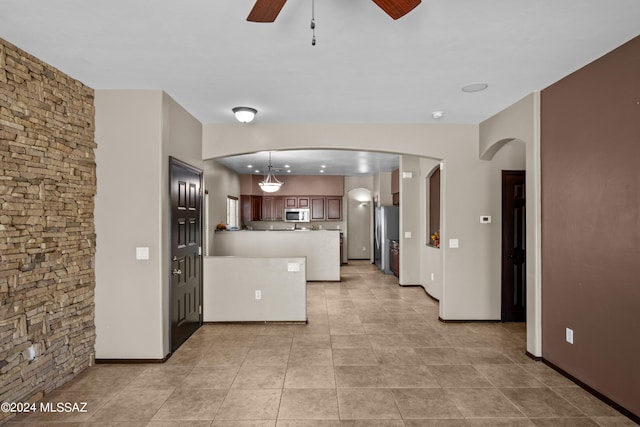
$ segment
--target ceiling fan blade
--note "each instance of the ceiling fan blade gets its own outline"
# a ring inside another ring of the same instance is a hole
[[[247,21],[256,22],[261,22],[265,23],[270,22],[274,22],[280,11],[286,2],[286,0],[256,0],[255,4],[247,18]]]
[[[373,0],[376,4],[392,18],[395,20],[403,16],[408,13],[421,3],[421,0]]]

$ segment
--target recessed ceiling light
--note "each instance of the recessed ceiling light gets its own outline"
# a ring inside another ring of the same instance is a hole
[[[485,83],[475,83],[462,87],[462,91],[465,92],[471,93],[472,92],[478,92],[486,89],[489,86]]]
[[[284,168],[290,168],[290,165],[286,164],[285,163]]]
[[[291,173],[291,170],[287,170],[287,173]]]
[[[261,172],[257,169],[253,172],[257,173]]]
[[[326,168],[326,165],[322,164],[324,165],[321,165],[321,168],[324,168],[322,169]]]
[[[251,168],[254,166],[251,165],[247,165],[247,168]]]
[[[320,173],[324,173],[325,172],[322,168],[320,171]]]
[[[443,111],[435,111],[432,113],[432,117],[435,119],[440,119],[442,118],[444,114]]]

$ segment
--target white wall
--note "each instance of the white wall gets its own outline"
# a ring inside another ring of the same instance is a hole
[[[360,187],[351,189],[347,193],[346,197],[347,203],[348,230],[347,251],[348,259],[372,259],[370,239],[372,231],[372,195],[370,189]]]
[[[377,196],[378,202],[377,206],[388,206],[392,205],[393,201],[391,190],[391,172],[382,172],[377,175],[374,178],[375,185],[374,190],[374,197]]]
[[[340,281],[339,243],[339,232],[326,230],[316,231],[250,231],[240,230],[238,231],[225,231],[217,232],[215,250],[212,256],[263,257],[295,257],[302,256],[306,257],[306,279],[310,281]]]
[[[479,127],[471,125],[265,125],[255,124],[249,126],[209,124],[203,127],[203,157],[212,158],[241,153],[274,149],[325,148],[371,150],[400,153],[405,155],[443,159],[445,164],[443,172],[443,228],[442,232],[443,282],[443,292],[440,305],[442,319],[498,319],[492,295],[492,289],[501,279],[490,266],[491,259],[486,250],[495,236],[489,236],[486,228],[480,228],[478,217],[492,210],[489,194],[500,189],[493,188],[491,179],[492,169],[488,162],[478,158]],[[460,242],[460,249],[450,249],[445,246],[449,238],[457,238]],[[425,192],[420,192],[418,206],[425,206]],[[425,277],[419,277],[418,281],[421,285]],[[425,261],[419,258],[418,263]]]
[[[202,133],[202,127],[201,123],[168,95],[163,92],[162,127],[162,157],[160,161],[161,166],[160,187],[161,200],[160,209],[162,213],[162,258],[161,275],[162,279],[163,311],[162,323],[163,327],[163,352],[166,356],[170,351],[170,315],[169,311],[170,303],[170,279],[172,266],[170,260],[170,204],[169,179],[169,156],[174,157],[199,169],[203,170],[203,165],[201,149]]]
[[[413,156],[401,156],[399,172],[400,200],[400,265],[399,284],[404,285],[417,285],[422,283],[420,275],[421,265],[424,261],[421,257],[421,245],[424,228],[423,211],[422,207],[426,204],[425,192],[421,192],[421,175],[420,158]],[[411,178],[404,178],[405,174],[411,174]]]
[[[214,160],[208,160],[204,162],[204,173],[205,187],[209,193],[209,218],[210,222],[209,239],[210,244],[209,249],[209,253],[213,253],[215,242],[215,226],[221,221],[226,224],[227,196],[232,196],[240,198],[240,178],[238,174]]]
[[[120,358],[163,358],[161,272],[161,173],[162,91],[107,91],[95,90],[97,189],[95,204],[95,217],[97,240],[96,265],[96,359]],[[136,261],[135,247],[149,247],[148,261]]]
[[[169,155],[201,168],[201,124],[162,91],[108,90],[96,90],[95,94],[98,183],[95,214],[98,249],[96,256],[96,359],[162,359],[169,351],[169,169]],[[135,260],[135,247],[149,247],[149,260]]]
[[[205,257],[203,263],[205,280],[203,286],[203,322],[267,321],[298,322],[307,320],[306,281],[306,257],[286,258],[261,257],[257,258],[223,256],[225,257]],[[260,291],[262,296],[259,300],[255,298],[255,291]]]
[[[420,234],[421,259],[422,260],[420,276],[422,285],[429,295],[438,300],[442,299],[443,273],[443,262],[442,249],[433,247],[429,245],[430,239],[428,209],[429,193],[429,178],[434,168],[439,167],[441,159],[420,158],[420,193],[424,195],[424,201],[420,207],[422,221],[421,236]],[[441,230],[443,215],[442,216],[443,207],[441,203]]]
[[[540,93],[536,92],[531,94],[484,122],[480,126],[479,157],[490,161],[498,151],[510,141],[517,140],[525,142],[526,164],[527,254],[527,351],[535,356],[542,357],[541,320],[541,223],[540,208],[541,204],[540,187]]]
[[[348,202],[347,196],[348,192],[359,187],[371,191],[372,199],[375,194],[376,182],[376,177],[370,175],[368,176],[345,176],[345,196],[343,200],[343,213],[346,213],[345,224],[348,222],[349,214],[347,209],[344,209]],[[373,225],[373,217],[374,207],[373,202],[371,202],[369,212],[369,221],[370,227],[369,234],[368,247],[373,249],[374,240]],[[347,225],[347,227],[343,234],[344,240],[343,244],[346,249],[348,246],[349,234]],[[344,249],[343,262],[347,262],[348,258],[348,251]],[[370,260],[373,264],[373,254],[370,248]]]

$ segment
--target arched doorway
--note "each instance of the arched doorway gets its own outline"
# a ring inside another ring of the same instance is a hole
[[[347,192],[347,228],[348,232],[347,241],[347,259],[371,259],[371,207],[372,195],[370,190],[363,188],[355,188]]]

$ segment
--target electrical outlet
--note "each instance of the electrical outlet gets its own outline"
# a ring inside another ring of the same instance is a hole
[[[256,290],[255,293],[255,299],[257,300],[261,300],[261,292],[260,290]]]
[[[569,328],[566,328],[566,342],[573,344],[574,337],[573,330]]]
[[[32,345],[27,348],[27,357],[29,361],[33,361],[34,360],[36,356],[35,349],[33,345]]]

